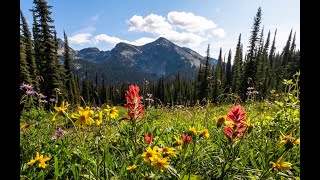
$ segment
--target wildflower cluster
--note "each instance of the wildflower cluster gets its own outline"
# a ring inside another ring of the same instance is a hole
[[[144,162],[147,163],[151,163],[149,164],[157,170],[159,170],[162,172],[165,170],[167,170],[170,163],[169,162],[170,158],[174,157],[175,159],[176,157],[175,149],[171,147],[167,147],[165,146],[161,148],[157,146],[152,147],[154,148],[148,147],[146,151],[142,153],[141,157],[142,157]]]

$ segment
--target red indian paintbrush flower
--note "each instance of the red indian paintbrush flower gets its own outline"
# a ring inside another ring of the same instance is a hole
[[[143,113],[143,109],[144,105],[142,104],[140,104],[142,97],[143,96],[139,96],[139,92],[140,90],[138,86],[136,85],[130,85],[128,90],[125,95],[126,96],[127,104],[124,104],[125,107],[128,108],[128,112],[127,113],[130,117],[130,119],[126,118],[122,118],[122,120],[129,120],[133,123],[135,123],[137,119],[141,117]]]
[[[150,142],[151,144],[153,139],[152,135],[152,133],[149,137],[147,133],[144,134],[144,135],[146,143],[150,144]]]
[[[183,132],[182,136],[181,136],[184,142],[184,144],[188,144],[189,143],[193,140],[192,137],[187,134],[184,134]]]
[[[242,138],[244,136],[243,131],[247,130],[246,129],[246,121],[245,117],[244,117],[246,113],[239,104],[236,106],[235,106],[228,112],[227,121],[229,121],[229,125],[224,127],[224,133],[228,138],[230,140],[238,138]]]

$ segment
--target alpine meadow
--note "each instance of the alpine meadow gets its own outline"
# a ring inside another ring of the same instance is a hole
[[[128,32],[124,32],[114,20],[114,27],[106,26],[106,29],[117,29],[122,38],[104,34],[94,36],[99,24],[108,22],[99,15],[90,20],[96,27],[87,28],[88,32],[74,31],[67,36],[73,25],[66,23],[64,27],[53,19],[56,8],[49,3],[73,3],[42,0],[33,0],[31,9],[23,6],[20,12],[20,179],[115,180],[165,179],[186,180],[244,180],[300,180],[300,37],[293,27],[285,36],[283,45],[277,46],[277,39],[281,39],[283,30],[279,27],[269,30],[270,25],[264,24],[263,20],[274,12],[268,11],[264,12],[264,6],[254,6],[255,12],[249,20],[252,26],[244,27],[248,32],[235,31],[237,39],[230,43],[221,43],[217,49],[214,37],[222,42],[233,35],[222,20],[216,25],[204,11],[203,16],[197,15],[200,11],[191,12],[192,7],[187,7],[189,13],[168,9],[168,15],[160,15],[163,11],[148,11],[152,8],[140,9],[146,17],[135,15],[125,21],[129,27]],[[129,35],[142,35],[146,37],[130,41]],[[86,22],[84,18],[81,22],[74,21],[74,27]],[[132,12],[125,12],[126,8],[122,11],[128,19]],[[104,13],[117,19],[109,10]],[[215,1],[209,2],[215,8]],[[215,9],[222,16],[228,16]],[[238,29],[235,23],[231,29]],[[191,3],[186,0],[186,6]],[[204,53],[198,53],[200,48]],[[107,42],[112,44],[103,46]],[[191,2],[198,4],[203,2]]]

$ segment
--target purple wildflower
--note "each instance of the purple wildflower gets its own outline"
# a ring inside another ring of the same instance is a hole
[[[68,132],[65,131],[61,129],[63,128],[59,127],[55,134],[55,136],[54,134],[51,138],[51,140],[58,140],[56,139],[60,138]]]
[[[57,138],[58,137],[61,137],[66,134],[66,131],[62,130],[63,129],[59,127],[56,133]]]
[[[28,95],[32,95],[38,93],[36,91],[32,90],[27,90],[25,93]]]
[[[55,100],[55,98],[50,98],[49,100],[50,102],[54,102]]]
[[[100,107],[96,107],[96,108],[98,111],[102,109]]]
[[[96,109],[96,107],[90,107],[92,108],[90,109],[95,111]]]
[[[20,87],[21,90],[33,90],[33,85],[31,84],[27,84],[23,83]]]

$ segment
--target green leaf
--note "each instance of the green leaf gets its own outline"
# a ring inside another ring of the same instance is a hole
[[[58,160],[57,156],[54,156],[54,176],[56,179],[59,175],[59,167]]]

